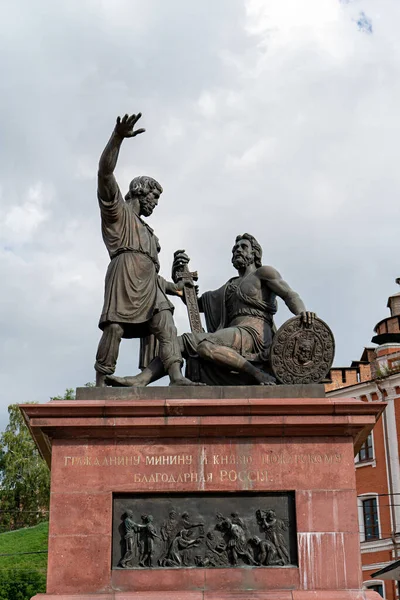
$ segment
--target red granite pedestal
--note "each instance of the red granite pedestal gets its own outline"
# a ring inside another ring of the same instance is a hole
[[[369,600],[381,598],[374,592],[361,591],[361,573],[354,462],[354,453],[365,439],[384,408],[383,404],[365,403],[351,399],[303,398],[268,398],[257,392],[258,397],[251,397],[250,388],[244,388],[242,398],[236,389],[231,398],[227,387],[223,397],[212,388],[201,393],[204,398],[176,399],[169,388],[152,389],[152,397],[138,397],[137,392],[118,396],[107,390],[99,392],[97,400],[54,401],[41,405],[25,405],[21,407],[38,447],[51,468],[50,530],[47,593],[36,596],[36,600],[244,600]],[[241,491],[295,491],[298,566],[285,567],[210,569],[155,569],[133,570],[111,568],[112,519],[113,493],[236,492]]]

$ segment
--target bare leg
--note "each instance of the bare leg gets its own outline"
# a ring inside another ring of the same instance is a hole
[[[141,387],[146,386],[155,381],[156,381],[166,375],[164,367],[159,357],[156,357],[142,372],[135,376],[117,377],[113,375],[105,377],[105,384],[115,387],[132,387],[137,386]]]
[[[119,352],[119,348],[123,333],[123,327],[117,323],[109,323],[104,329],[99,344],[96,356],[95,371],[96,369],[96,386],[101,387],[105,387],[105,379],[107,375],[111,375],[114,373]]]
[[[243,372],[253,377],[261,385],[275,385],[275,379],[271,376],[258,369],[233,349],[225,346],[215,344],[203,339],[198,346],[197,351],[200,357],[204,359],[221,365],[234,370]]]
[[[158,339],[160,347],[160,358],[170,378],[170,386],[184,386],[203,385],[195,383],[183,376],[182,371],[182,365],[183,361],[179,343],[177,333],[172,314],[170,310],[162,310],[154,315],[150,322],[150,330]]]

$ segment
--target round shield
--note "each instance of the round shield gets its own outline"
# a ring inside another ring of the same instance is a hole
[[[283,384],[302,384],[319,383],[326,377],[333,363],[335,347],[334,338],[332,332],[326,323],[315,316],[311,326],[306,326],[299,315],[285,322],[275,334],[271,348],[271,364],[273,373],[279,382]]]

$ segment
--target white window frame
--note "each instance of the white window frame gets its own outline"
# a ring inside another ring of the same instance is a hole
[[[368,580],[363,582],[363,587],[368,590],[369,588],[370,590],[372,586],[381,585],[382,585],[383,591],[383,598],[386,599],[386,595],[385,582],[384,580],[377,580],[373,579],[375,580]]]
[[[376,467],[375,445],[374,442],[374,434],[372,430],[369,435],[371,435],[372,447],[372,458],[364,461],[360,461],[359,458],[359,452],[355,457],[355,467],[358,468],[369,466]]]
[[[362,494],[357,497],[358,513],[360,542],[370,543],[379,542],[381,539],[381,531],[380,514],[379,497],[378,493],[371,492]],[[365,526],[364,522],[363,501],[374,498],[377,499],[376,500],[377,509],[378,525],[378,531],[379,537],[375,540],[365,540]]]

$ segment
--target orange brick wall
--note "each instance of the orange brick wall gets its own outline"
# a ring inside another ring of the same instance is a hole
[[[372,555],[370,553],[366,553],[362,554],[362,563],[363,565],[367,565],[372,563],[380,563],[390,561],[392,560],[392,555],[391,550],[382,550],[384,551],[374,552],[373,554],[373,561],[371,561],[371,557]]]
[[[396,582],[386,580],[384,583],[386,596],[386,600],[396,600],[397,596],[396,595]],[[390,562],[394,560],[390,551],[381,552],[375,554],[381,556],[381,559],[376,561],[377,563],[382,562]],[[363,581],[373,581],[373,578],[371,577],[372,573],[376,571],[376,568],[371,570],[367,570],[362,572]],[[371,564],[369,563],[365,563],[363,559],[363,564]],[[362,555],[363,557],[367,555]]]
[[[370,381],[372,379],[371,374],[371,367],[369,364],[365,365],[360,364],[359,366],[360,376],[360,382]]]
[[[392,317],[394,318],[389,319],[388,324],[388,332],[391,333],[399,333],[399,321],[397,317]]]
[[[400,430],[400,397],[394,399],[395,408],[396,426],[398,434],[398,438],[399,438]],[[400,447],[400,439],[398,439],[399,449]],[[398,503],[400,503],[400,498],[398,498]]]
[[[380,326],[377,326],[377,334],[379,334],[380,335],[388,332],[388,328],[387,321],[383,321],[383,322],[378,325]]]
[[[387,481],[386,461],[383,432],[383,422],[381,417],[378,421],[373,430],[374,448],[376,464],[380,466],[378,468],[370,466],[357,467],[356,471],[357,493],[361,494],[373,492],[380,494],[384,494],[388,492]]]
[[[378,500],[379,506],[379,517],[381,538],[391,538],[390,502],[388,492],[386,461],[383,430],[383,421],[381,417],[373,429],[374,449],[376,467],[370,466],[357,467],[356,472],[356,486],[358,495],[370,493],[375,493],[379,494]],[[361,555],[363,565],[379,564],[393,561],[391,549],[382,551],[368,552]],[[390,581],[385,581],[385,590],[387,600],[396,600],[395,587]],[[371,573],[376,571],[376,568],[372,568],[371,571],[362,571],[363,582],[371,580]]]
[[[356,466],[356,478],[357,494],[378,494],[379,520],[381,540],[376,542],[378,546],[384,544],[390,545],[389,550],[369,551],[372,544],[366,543],[361,545],[363,552],[361,556],[363,566],[375,565],[369,569],[362,572],[363,581],[372,582],[371,574],[379,569],[379,565],[391,562],[400,558],[400,542],[397,549],[393,550],[392,540],[391,505],[400,503],[400,497],[389,497],[383,422],[382,417],[376,425],[373,431],[375,465]],[[348,391],[348,395],[357,395],[357,386],[360,391],[359,399],[363,401],[381,401],[382,394],[377,391],[372,392],[373,386],[369,387],[367,392],[358,384],[376,380],[378,368],[380,380],[376,382],[383,394],[383,400],[387,399],[386,376],[395,373],[400,365],[400,351],[399,347],[384,344],[375,348],[365,347],[359,361],[354,361],[351,367],[342,368],[336,367],[330,370],[331,383],[325,386],[326,392],[343,389],[340,395],[346,396],[346,387],[355,386]],[[377,334],[400,334],[400,294],[389,297],[389,302],[392,316],[381,320],[375,330]],[[396,581],[385,580],[384,585],[387,600],[399,600]],[[394,401],[399,448],[400,448],[400,385],[395,388],[396,397]],[[392,371],[385,376],[385,370],[386,364]]]
[[[394,296],[390,298],[390,309],[392,314],[395,315],[400,315],[400,296]]]
[[[331,383],[325,385],[325,391],[327,392],[358,384],[358,376],[357,369],[353,368],[332,368],[330,372]]]

